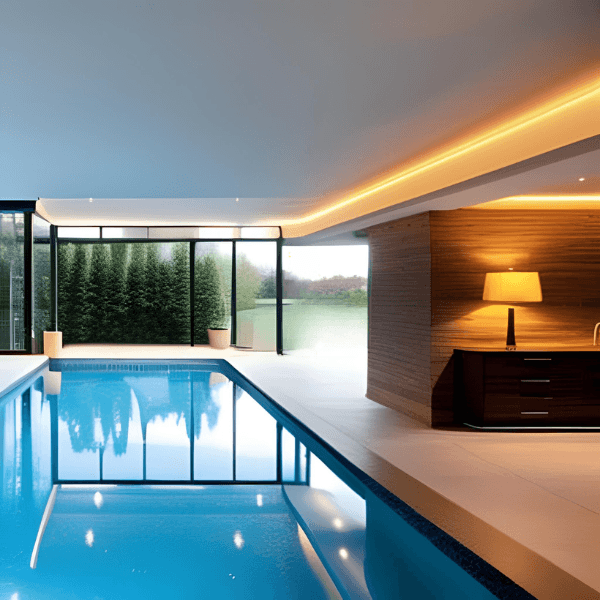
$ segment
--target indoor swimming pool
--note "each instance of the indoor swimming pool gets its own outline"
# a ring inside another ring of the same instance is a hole
[[[370,479],[222,360],[160,361],[53,360],[0,400],[0,600],[181,598],[298,599],[527,598],[531,596]]]

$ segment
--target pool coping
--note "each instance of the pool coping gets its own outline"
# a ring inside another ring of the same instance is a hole
[[[23,356],[15,356],[2,357],[5,360],[0,361],[0,403],[12,392],[13,392],[36,373],[43,370],[49,363],[49,358],[43,355]],[[11,371],[10,368],[4,368],[3,365],[9,365],[15,363],[16,371]]]

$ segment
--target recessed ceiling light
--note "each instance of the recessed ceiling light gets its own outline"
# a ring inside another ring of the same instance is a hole
[[[585,181],[585,178],[584,177],[580,177],[579,180],[580,182]]]
[[[92,198],[89,198],[89,201],[90,203],[94,201],[93,200]]]
[[[239,202],[239,198],[236,198],[236,202]]]

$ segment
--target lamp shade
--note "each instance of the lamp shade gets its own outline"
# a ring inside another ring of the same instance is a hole
[[[487,273],[485,277],[483,300],[502,302],[542,302],[542,294],[539,273],[535,272],[516,272],[510,271],[499,273]]]

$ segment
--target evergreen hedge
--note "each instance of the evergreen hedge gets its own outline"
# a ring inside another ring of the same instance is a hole
[[[190,344],[190,295],[189,244],[185,242],[169,244],[150,243],[74,244],[59,244],[58,312],[59,330],[62,330],[64,343],[165,343]],[[228,328],[230,311],[229,297],[225,293],[223,266],[210,254],[195,259],[195,344],[208,343],[207,328]],[[241,302],[245,308],[253,307],[260,283],[252,270],[248,269],[238,282],[238,295],[242,287]],[[170,246],[171,256],[166,258]]]
[[[205,255],[204,257],[196,259],[195,272],[195,318],[194,322],[195,336],[195,343],[202,344],[208,344],[208,329],[222,329],[228,327],[228,315],[226,311],[226,305],[216,261],[212,255]]]

